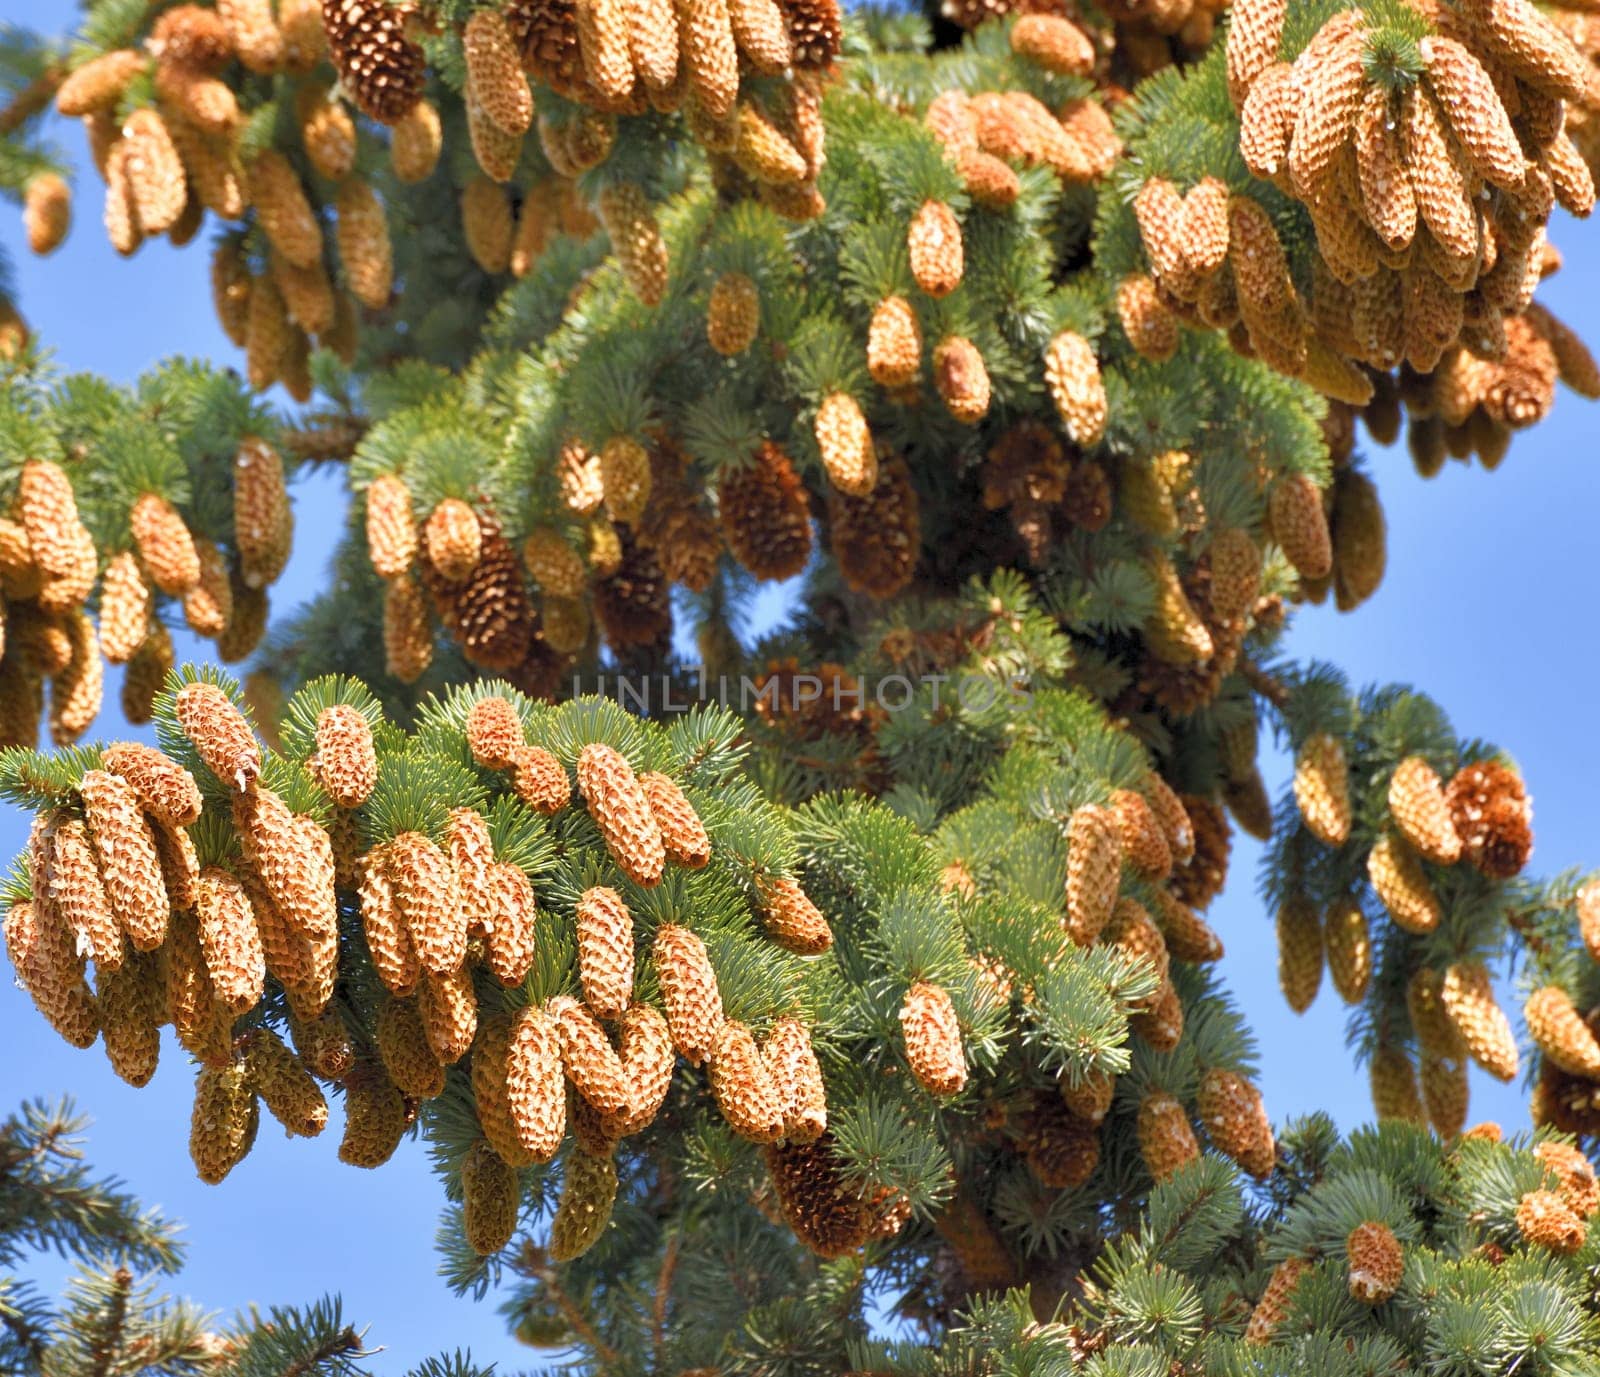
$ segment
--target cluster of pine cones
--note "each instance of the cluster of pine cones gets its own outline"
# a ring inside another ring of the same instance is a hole
[[[1210,47],[1218,21],[1230,0],[1114,0],[1096,7],[1100,18],[1112,23],[1103,43],[1099,65],[1105,75],[1118,84],[1129,84],[1174,64],[1196,59]],[[967,29],[1008,15],[1073,21],[1084,25],[1084,7],[1072,0],[942,0],[941,13],[949,21]]]
[[[1228,88],[1241,115],[1241,152],[1250,170],[1300,203],[1309,215],[1318,250],[1309,301],[1296,290],[1278,226],[1260,202],[1203,181],[1184,195],[1158,179],[1140,192],[1139,223],[1161,303],[1180,318],[1231,331],[1236,346],[1342,400],[1365,406],[1374,394],[1368,371],[1386,372],[1404,363],[1419,374],[1432,374],[1453,350],[1513,375],[1501,388],[1534,392],[1524,336],[1544,331],[1519,325],[1545,268],[1544,227],[1555,204],[1587,216],[1596,200],[1591,172],[1564,129],[1566,106],[1587,99],[1590,64],[1560,29],[1525,0],[1459,9],[1417,0],[1413,24],[1380,23],[1354,8],[1330,18],[1293,63],[1278,60],[1287,8],[1283,0],[1253,0],[1235,7],[1227,43]],[[1507,430],[1536,418],[1536,402],[1515,396],[1486,405],[1486,418]],[[1488,401],[1486,387],[1467,408]]]
[[[775,1016],[764,1039],[725,1014],[706,943],[686,926],[657,924],[650,952],[661,1007],[635,1000],[635,922],[618,890],[592,883],[576,902],[577,992],[530,1006],[515,997],[542,951],[556,941],[525,870],[500,857],[488,817],[473,806],[450,809],[439,839],[411,830],[364,848],[358,810],[372,799],[382,769],[369,713],[347,701],[322,708],[294,766],[265,752],[224,688],[200,679],[171,695],[171,724],[229,810],[225,821],[209,811],[195,774],[163,750],[128,742],[104,748],[58,804],[36,817],[24,861],[31,896],[9,906],[3,936],[19,979],[46,1020],[75,1047],[102,1040],[116,1073],[140,1087],[154,1075],[164,1023],[199,1065],[190,1147],[200,1177],[217,1183],[250,1151],[262,1103],[292,1136],[316,1136],[329,1121],[322,1081],[340,1085],[347,1105],[340,1160],[371,1168],[388,1159],[423,1101],[443,1093],[447,1068],[466,1059],[482,1135],[462,1164],[468,1238],[483,1253],[506,1245],[520,1213],[515,1168],[551,1160],[574,1131],[551,1252],[576,1257],[603,1231],[617,1186],[615,1146],[653,1122],[670,1090],[677,1056],[707,1069],[711,1095],[734,1132],[770,1147],[780,1199],[799,1156],[816,1156],[827,1125],[826,1094],[807,1026],[795,1016]],[[616,868],[638,887],[658,886],[669,864],[696,870],[710,863],[712,843],[693,805],[667,774],[637,774],[616,749],[594,742],[576,758],[577,791]],[[462,735],[476,765],[504,775],[510,800],[543,817],[575,803],[569,772],[550,752],[529,744],[517,709],[507,698],[484,694],[468,710]],[[960,1032],[944,991],[921,984],[907,994],[902,1019],[908,1063],[932,1093],[953,1094],[966,1083]],[[815,956],[833,941],[827,921],[792,877],[756,878],[758,918],[770,941]],[[299,813],[266,783],[302,768],[321,793]],[[262,1021],[280,990],[295,1051]]]
[[[1519,1236],[1527,1245],[1561,1255],[1576,1253],[1586,1242],[1588,1221],[1600,1208],[1600,1182],[1585,1155],[1571,1145],[1552,1140],[1535,1144],[1530,1152],[1545,1167],[1547,1185],[1522,1193],[1512,1216]],[[1346,1294],[1364,1307],[1387,1303],[1400,1288],[1406,1265],[1406,1250],[1389,1221],[1367,1218],[1352,1227],[1345,1242]],[[1269,1344],[1288,1316],[1295,1293],[1318,1259],[1292,1255],[1278,1264],[1253,1309],[1245,1331],[1247,1343]],[[1463,1139],[1500,1144],[1503,1140],[1500,1128],[1491,1122],[1468,1129]],[[1491,1259],[1497,1263],[1505,1256],[1497,1245],[1492,1245]]]
[[[1429,871],[1465,863],[1490,881],[1503,882],[1520,874],[1532,851],[1531,802],[1516,771],[1494,759],[1465,765],[1445,784],[1428,760],[1413,754],[1394,767],[1387,784],[1387,825],[1367,854],[1364,868],[1374,894],[1397,927],[1414,935],[1435,932],[1446,913]],[[1468,1061],[1509,1082],[1518,1072],[1519,1055],[1512,1025],[1496,999],[1487,967],[1475,957],[1465,957],[1440,970],[1424,965],[1410,971],[1405,1006],[1420,1055],[1420,1095],[1416,1063],[1392,1038],[1378,1048],[1371,1064],[1372,1095],[1379,1116],[1430,1122],[1445,1137],[1461,1132],[1468,1109]],[[1360,896],[1353,892],[1330,904],[1324,914],[1304,895],[1290,895],[1277,914],[1280,983],[1290,1008],[1302,1013],[1317,996],[1325,966],[1341,999],[1353,1005],[1365,999],[1373,978],[1374,944]],[[1350,774],[1343,745],[1331,734],[1318,732],[1304,740],[1297,754],[1293,793],[1307,834],[1328,847],[1344,847],[1353,834]]]
[[[1576,983],[1569,979],[1570,969],[1561,977],[1532,991],[1524,1008],[1524,1022],[1540,1055],[1531,1108],[1534,1121],[1588,1140],[1600,1135],[1600,1017],[1600,1011],[1588,1006],[1593,993],[1585,988],[1582,974]],[[1589,957],[1600,963],[1600,879],[1591,877],[1578,887],[1572,899],[1582,943]]]
[[[240,446],[233,465],[233,554],[189,529],[181,512],[159,492],[144,493],[126,514],[127,540],[111,551],[101,551],[81,518],[71,477],[53,460],[29,459],[19,470],[11,512],[0,525],[0,747],[35,745],[48,682],[50,735],[58,747],[77,741],[100,714],[106,663],[126,666],[121,707],[130,723],[146,724],[174,659],[171,637],[157,610],[164,599],[179,605],[193,633],[214,640],[224,660],[239,661],[254,649],[265,630],[268,614],[267,588],[280,576],[291,552],[293,521],[281,457],[267,441],[249,437]],[[98,587],[98,619],[86,609]]]

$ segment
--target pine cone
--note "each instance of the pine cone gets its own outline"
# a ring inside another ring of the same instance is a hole
[[[775,444],[764,442],[751,464],[729,466],[723,470],[718,489],[718,507],[724,536],[734,557],[759,580],[785,580],[803,571],[811,552],[810,518],[805,492],[789,458]]]
[[[920,503],[905,460],[895,454],[880,462],[876,485],[868,496],[856,499],[836,490],[828,492],[830,547],[847,587],[873,598],[892,598],[911,582],[921,553]]]
[[[395,125],[408,115],[421,100],[427,72],[423,51],[405,37],[401,16],[384,0],[323,0],[323,17],[329,52],[343,83],[365,114],[382,124]]]

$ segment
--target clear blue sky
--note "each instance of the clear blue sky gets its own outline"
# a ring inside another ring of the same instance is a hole
[[[1544,873],[1600,864],[1600,735],[1584,726],[1600,671],[1600,571],[1593,556],[1600,456],[1600,409],[1564,393],[1550,421],[1519,439],[1494,475],[1452,464],[1433,482],[1418,481],[1404,452],[1376,453],[1372,464],[1391,523],[1389,573],[1381,592],[1353,617],[1318,608],[1301,615],[1292,650],[1344,665],[1355,682],[1399,680],[1422,686],[1445,705],[1460,732],[1497,740],[1519,760],[1535,799],[1536,867]],[[0,1114],[24,1096],[72,1094],[95,1119],[91,1156],[190,1227],[191,1267],[179,1285],[206,1305],[279,1304],[341,1290],[350,1319],[372,1325],[370,1339],[389,1348],[375,1366],[396,1373],[431,1350],[461,1346],[511,1367],[537,1366],[540,1356],[512,1342],[492,1307],[452,1299],[437,1278],[431,1240],[442,1196],[414,1143],[378,1173],[338,1165],[336,1128],[319,1140],[288,1142],[267,1119],[254,1152],[219,1189],[196,1180],[186,1150],[191,1083],[182,1053],[169,1042],[153,1085],[136,1092],[112,1076],[101,1049],[77,1053],[49,1034],[18,989],[0,982],[0,1045],[12,1049],[0,1079]],[[182,252],[151,243],[129,264],[113,255],[100,228],[100,190],[92,174],[79,188],[75,230],[65,248],[43,263],[27,256],[16,211],[0,206],[0,238],[14,262],[23,312],[66,367],[129,381],[155,360],[176,353],[239,362],[213,321],[206,282],[204,237]],[[1343,1049],[1344,1012],[1328,986],[1306,1017],[1290,1015],[1277,992],[1272,922],[1253,895],[1257,849],[1236,844],[1231,885],[1211,913],[1229,948],[1222,970],[1253,1020],[1263,1047],[1263,1088],[1274,1119],[1324,1107],[1347,1129],[1369,1117],[1366,1090]],[[279,613],[312,594],[339,529],[342,496],[334,474],[299,492],[296,554],[273,599]],[[1571,323],[1600,340],[1600,230],[1559,218],[1554,234],[1568,265],[1543,295]],[[1474,1074],[1473,1117],[1525,1123],[1524,1095]],[[0,0],[0,21],[70,24],[73,8],[58,1]],[[0,860],[21,848],[27,820],[0,804]],[[79,166],[86,165],[75,126],[57,132]],[[1288,773],[1280,758],[1267,781],[1276,797]],[[123,726],[108,714],[97,733],[114,736]],[[115,704],[120,671],[113,671],[106,697]]]

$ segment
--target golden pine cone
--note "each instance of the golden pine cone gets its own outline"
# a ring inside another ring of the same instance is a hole
[[[201,1065],[221,1070],[233,1060],[232,1016],[217,1000],[206,972],[193,916],[175,911],[160,962],[164,972],[165,1018],[171,1022],[180,1045]]]
[[[441,978],[459,970],[467,954],[467,924],[456,876],[447,856],[429,837],[417,832],[402,832],[386,846],[386,866],[394,887],[394,898],[423,970]]]
[[[17,482],[16,498],[17,518],[25,535],[32,562],[48,580],[72,579],[80,572],[83,530],[71,482],[59,466],[47,460],[29,460],[22,465]]]
[[[471,97],[497,126],[508,135],[518,136],[526,133],[532,125],[533,111],[532,95],[504,14],[498,10],[478,10],[469,17],[462,31],[462,45]]]
[[[478,1009],[470,967],[463,965],[451,974],[439,976],[424,970],[416,988],[418,1005],[430,1046],[441,1063],[449,1066],[460,1060],[471,1047],[476,1034]]]
[[[384,474],[374,479],[367,489],[365,527],[369,554],[374,570],[385,580],[403,577],[414,564],[418,548],[418,530],[412,508],[410,491],[403,478],[396,474]]]
[[[629,1087],[629,1106],[622,1113],[606,1117],[605,1128],[619,1139],[641,1131],[652,1123],[659,1112],[670,1087],[676,1054],[665,1018],[653,1006],[636,1002],[621,1016],[619,1031],[619,1055]]]
[[[867,349],[868,370],[874,381],[886,389],[896,391],[913,383],[920,372],[923,345],[921,327],[914,308],[903,296],[893,295],[881,299],[874,309],[869,326]]]
[[[1389,1119],[1425,1125],[1426,1117],[1418,1091],[1415,1068],[1405,1051],[1392,1047],[1380,1047],[1374,1054],[1369,1068],[1370,1090],[1375,1115],[1380,1123]]]
[[[1591,878],[1578,889],[1574,899],[1580,933],[1586,948],[1593,959],[1600,961],[1600,879]]]
[[[790,1142],[803,1145],[815,1142],[827,1129],[826,1093],[819,1064],[812,1046],[810,1032],[797,1018],[785,1017],[776,1020],[762,1049],[762,1054],[777,1091],[783,1119],[783,1137]]]
[[[1137,1119],[1137,1135],[1140,1151],[1150,1176],[1159,1184],[1168,1181],[1179,1171],[1199,1156],[1199,1148],[1187,1114],[1182,1105],[1169,1094],[1153,1090],[1140,1102]]]
[[[652,92],[664,92],[674,88],[680,69],[680,46],[678,20],[672,0],[644,0],[628,6],[629,42],[633,67],[638,77]]]
[[[553,816],[568,805],[571,795],[571,785],[565,769],[553,755],[539,747],[523,746],[518,751],[514,764],[513,789],[520,800],[532,810],[544,816]]]
[[[124,742],[107,747],[103,753],[103,765],[106,770],[125,779],[132,787],[143,809],[175,827],[189,827],[199,816],[203,805],[198,786],[189,772],[158,749],[138,743]]]
[[[61,921],[79,955],[91,956],[100,971],[121,966],[126,956],[124,936],[103,880],[95,849],[84,822],[64,817],[50,824],[41,844],[40,856],[48,856],[47,869],[34,863],[32,882],[39,901],[38,920],[48,928]]]
[[[642,189],[636,183],[620,182],[607,187],[599,196],[597,211],[609,237],[625,278],[637,298],[647,306],[658,306],[665,295],[670,267],[667,247],[661,235],[654,211]]]
[[[136,1088],[146,1086],[156,1071],[160,1050],[160,1024],[165,1020],[165,986],[155,957],[132,952],[117,968],[97,967],[95,979],[102,1040],[114,1074]]]
[[[1177,350],[1180,339],[1178,319],[1159,297],[1154,280],[1146,275],[1131,275],[1123,280],[1118,289],[1116,300],[1119,321],[1129,342],[1136,352],[1146,359],[1159,362],[1172,358]]]
[[[576,912],[578,967],[585,1001],[596,1016],[607,1019],[617,1019],[631,1004],[634,975],[634,947],[632,918],[621,896],[614,890],[602,887],[587,889],[578,902]]]
[[[1081,1084],[1075,1087],[1062,1078],[1059,1083],[1063,1100],[1074,1116],[1091,1125],[1097,1126],[1103,1122],[1110,1109],[1115,1092],[1116,1078],[1109,1073],[1092,1071],[1086,1074]]]
[[[630,1103],[629,1083],[619,1058],[599,1021],[585,1006],[566,996],[558,996],[545,1006],[556,1027],[560,1042],[565,1070],[579,1094],[602,1115],[625,1111]]]
[[[1296,1290],[1302,1277],[1312,1264],[1305,1259],[1292,1257],[1277,1264],[1262,1294],[1253,1309],[1245,1331],[1245,1343],[1260,1345],[1269,1343],[1287,1316]]]
[[[639,777],[639,782],[661,834],[667,859],[688,869],[701,869],[710,862],[711,842],[696,811],[679,786],[669,776],[656,772],[647,772]]]
[[[1226,45],[1226,69],[1229,92],[1236,110],[1243,108],[1247,95],[1260,77],[1278,58],[1288,4],[1286,0],[1253,0],[1241,5],[1233,15]]]
[[[1582,1151],[1569,1144],[1548,1139],[1534,1146],[1533,1153],[1558,1178],[1560,1197],[1578,1218],[1586,1219],[1600,1209],[1600,1187],[1594,1168]]]
[[[197,935],[205,970],[217,1000],[234,1014],[246,1013],[261,1000],[266,971],[265,958],[255,912],[247,892],[234,875],[217,867],[207,867],[201,872],[195,887],[194,910],[197,922]]]
[[[613,521],[636,526],[651,499],[652,479],[649,456],[644,447],[631,437],[618,435],[611,438],[600,451],[600,473],[606,511]]]
[[[256,1028],[246,1035],[244,1050],[246,1073],[251,1088],[290,1136],[315,1137],[327,1126],[328,1106],[323,1093],[297,1056],[269,1028]]]
[[[415,1000],[389,997],[380,1003],[376,1025],[376,1044],[383,1066],[398,1089],[408,1097],[419,1100],[434,1098],[442,1093],[445,1085],[445,1072],[429,1044],[423,1022]]]
[[[1375,890],[1396,923],[1407,931],[1419,933],[1429,932],[1438,926],[1443,914],[1441,903],[1431,887],[1417,854],[1398,835],[1386,834],[1377,842],[1368,858],[1368,874]]]
[[[1366,41],[1363,29],[1358,26],[1323,43],[1318,35],[1319,60],[1305,68],[1298,81],[1297,111],[1289,149],[1288,170],[1296,193],[1309,199],[1321,193],[1337,156],[1348,146],[1366,89],[1365,64]],[[1323,32],[1330,32],[1339,21],[1332,21]]]
[[[864,497],[871,494],[878,480],[879,467],[870,429],[858,403],[848,393],[834,392],[824,398],[815,418],[814,431],[823,464],[832,485],[837,491],[856,497]]]
[[[1196,1102],[1197,1113],[1213,1144],[1254,1178],[1263,1179],[1270,1175],[1276,1163],[1276,1150],[1273,1132],[1259,1090],[1237,1072],[1212,1068],[1202,1079]]]
[[[1372,946],[1367,921],[1359,903],[1353,897],[1345,896],[1329,905],[1323,919],[1323,936],[1328,968],[1335,989],[1346,1004],[1359,1004],[1364,997],[1370,982],[1372,965]]]
[[[1519,1233],[1530,1245],[1563,1255],[1577,1252],[1586,1241],[1587,1225],[1569,1206],[1558,1192],[1542,1189],[1528,1192],[1521,1197],[1515,1213],[1515,1220]]]
[[[613,1157],[594,1155],[579,1148],[568,1154],[557,1211],[552,1222],[549,1251],[552,1259],[559,1262],[570,1261],[591,1249],[609,1224],[618,1186],[617,1168]]]
[[[1390,1228],[1380,1221],[1368,1220],[1356,1225],[1345,1242],[1348,1263],[1347,1288],[1351,1297],[1362,1304],[1379,1305],[1389,1300],[1399,1288],[1404,1269],[1404,1257],[1401,1245]]]
[[[991,381],[981,353],[970,340],[959,336],[947,336],[935,349],[932,362],[936,387],[951,416],[964,425],[975,425],[988,413],[991,399]]]
[[[1461,1058],[1440,1058],[1424,1053],[1421,1063],[1420,1085],[1428,1121],[1442,1138],[1451,1138],[1460,1133],[1467,1117],[1470,1093],[1467,1062]]]
[[[496,1013],[480,1017],[472,1045],[470,1074],[477,1119],[484,1135],[497,1154],[513,1168],[529,1164],[521,1146],[509,1098],[507,1072],[513,1020],[506,1013]]]
[[[708,301],[707,320],[708,340],[714,350],[723,357],[736,357],[750,348],[759,332],[760,320],[760,295],[755,282],[743,272],[729,271],[721,274],[714,284]]]
[[[965,1087],[968,1074],[957,1015],[948,993],[937,985],[919,981],[909,987],[899,1014],[907,1061],[914,1077],[928,1093],[938,1096],[955,1095]]]
[[[582,597],[587,585],[587,572],[581,557],[558,531],[549,527],[538,527],[529,533],[523,544],[522,555],[530,576],[541,589],[550,595],[565,598]]]
[[[485,817],[472,807],[459,807],[449,810],[445,842],[457,886],[460,905],[470,939],[487,937],[497,920],[499,900],[493,869],[495,862],[493,842]]]
[[[1092,345],[1081,336],[1064,330],[1053,338],[1045,353],[1046,380],[1057,412],[1071,439],[1081,447],[1089,448],[1098,444],[1103,437],[1107,418],[1107,400],[1099,365]]]
[[[499,983],[509,988],[523,983],[536,955],[536,897],[526,874],[516,865],[500,862],[490,867],[496,902],[496,917],[485,941],[485,963]]]
[[[1570,1074],[1590,1080],[1600,1080],[1600,1043],[1564,989],[1552,983],[1539,988],[1528,999],[1524,1013],[1525,1022],[1533,1042],[1551,1063]]]
[[[577,763],[579,789],[612,857],[629,878],[647,889],[660,883],[665,863],[665,844],[647,798],[627,760],[612,748],[598,742],[583,748]]]
[[[1348,768],[1342,743],[1330,733],[1319,731],[1306,739],[1297,754],[1294,781],[1295,798],[1307,829],[1321,841],[1332,846],[1340,846],[1348,839],[1351,825],[1351,809],[1348,787]]]
[[[1096,58],[1095,48],[1087,33],[1069,20],[1054,13],[1025,14],[1017,20],[1011,31],[1010,40],[1013,52],[1056,75],[1084,77],[1093,71]]]
[[[1177,959],[1198,964],[1211,963],[1220,960],[1223,954],[1223,945],[1219,936],[1204,920],[1162,887],[1153,887],[1151,891],[1155,919],[1163,934],[1169,954]]]
[[[46,256],[55,251],[65,239],[71,224],[71,190],[65,180],[55,173],[45,172],[29,177],[24,190],[24,227],[30,249],[35,255]]]
[[[737,108],[737,132],[731,154],[739,169],[761,186],[791,187],[805,183],[813,176],[804,156],[779,127],[754,102],[744,101]]]
[[[691,1065],[700,1065],[711,1054],[724,1019],[716,976],[703,941],[691,930],[672,923],[659,926],[654,943],[654,961],[665,1012],[674,1045]]]
[[[1142,877],[1159,882],[1165,881],[1172,872],[1172,857],[1164,832],[1145,796],[1133,790],[1121,789],[1113,792],[1110,804],[1110,810],[1120,835],[1122,855]]]
[[[907,246],[912,274],[921,290],[935,298],[947,296],[961,284],[965,270],[963,237],[960,224],[951,208],[942,202],[929,200],[920,207],[908,226]]]
[[[818,955],[832,947],[833,934],[825,918],[795,880],[783,876],[757,880],[756,889],[765,931],[779,946],[802,955]]]
[[[187,685],[176,694],[175,712],[179,725],[194,746],[202,761],[221,782],[237,790],[248,789],[260,775],[261,765],[260,749],[246,719],[222,689],[210,683],[198,682]]]
[[[1125,897],[1118,900],[1111,918],[1101,935],[1101,941],[1118,949],[1122,955],[1132,960],[1148,962],[1159,986],[1156,992],[1136,1006],[1143,1012],[1154,1010],[1165,1000],[1171,987],[1168,978],[1170,960],[1164,936],[1147,911],[1138,901]]]
[[[1194,909],[1203,910],[1222,892],[1228,876],[1231,830],[1224,809],[1213,799],[1186,794],[1181,802],[1185,819],[1193,837],[1190,860],[1174,868],[1170,884],[1173,896]]]
[[[725,1119],[736,1134],[752,1142],[769,1143],[783,1137],[784,1121],[782,1102],[752,1034],[746,1025],[730,1020],[723,1023],[712,1053],[710,1068],[711,1085],[719,1107]]]
[[[1391,779],[1388,792],[1389,813],[1400,833],[1416,852],[1425,859],[1441,865],[1452,865],[1460,856],[1461,842],[1456,832],[1438,775],[1421,756],[1411,756],[1400,762]]]
[[[371,726],[359,711],[347,704],[336,704],[324,709],[318,716],[315,735],[314,772],[319,782],[336,804],[343,808],[359,808],[370,795],[377,782],[378,767]]]
[[[381,310],[389,304],[393,285],[393,250],[385,210],[369,183],[364,178],[352,177],[339,187],[335,202],[337,214],[336,241],[346,283],[355,300],[370,309]],[[372,502],[372,491],[369,487],[368,502]]]
[[[1273,533],[1290,564],[1302,577],[1315,580],[1326,577],[1333,568],[1333,551],[1331,537],[1323,509],[1321,492],[1309,476],[1302,474],[1285,476],[1273,487],[1269,501]]]
[[[1280,906],[1277,917],[1278,967],[1280,987],[1291,1009],[1302,1014],[1315,999],[1321,983],[1324,960],[1322,926],[1314,906],[1308,899],[1294,895]]]
[[[243,584],[260,590],[278,579],[287,561],[292,543],[293,513],[286,487],[282,457],[271,445],[256,437],[246,437],[236,453],[233,468],[234,504],[234,533]]]
[[[1195,857],[1198,841],[1197,832],[1187,803],[1177,795],[1161,775],[1153,770],[1145,775],[1140,787],[1161,827],[1173,860],[1180,864],[1185,864]]]
[[[1474,1061],[1499,1079],[1508,1081],[1515,1077],[1519,1059],[1515,1037],[1507,1017],[1495,999],[1489,974],[1480,961],[1460,961],[1452,964],[1445,973],[1441,996],[1444,1008]]]
[[[1180,667],[1200,664],[1213,658],[1216,648],[1211,632],[1190,600],[1181,578],[1165,553],[1153,550],[1145,559],[1145,568],[1155,591],[1155,604],[1145,630],[1151,654],[1167,664]]]
[[[514,768],[525,746],[524,729],[516,710],[509,700],[499,696],[491,696],[476,701],[468,713],[465,732],[469,750],[475,762],[484,768],[502,770]]]
[[[145,70],[148,60],[145,54],[132,49],[119,49],[106,52],[81,64],[63,80],[56,92],[55,102],[58,113],[71,117],[83,117],[115,106],[131,81]]]
[[[551,1017],[542,1007],[526,1006],[517,1012],[511,1030],[505,1068],[505,1091],[519,1149],[529,1162],[547,1162],[553,1157],[564,1137],[567,1117],[566,1092],[562,1063],[560,1035]]]
[[[1065,1104],[1052,1097],[1040,1095],[1022,1118],[1018,1142],[1029,1169],[1041,1185],[1053,1190],[1071,1190],[1086,1183],[1098,1165],[1100,1154],[1099,1136],[1093,1126],[1074,1117]]]
[[[348,1165],[369,1169],[380,1167],[393,1155],[407,1127],[407,1109],[401,1093],[377,1062],[363,1061],[355,1063],[345,1079],[345,1128],[338,1151],[339,1160]]]
[[[1108,810],[1086,804],[1074,811],[1069,824],[1068,856],[1065,892],[1067,915],[1065,925],[1074,942],[1082,946],[1092,945],[1110,920],[1118,896],[1123,850],[1120,827],[1117,818]]]
[[[1430,91],[1420,84],[1409,88],[1400,99],[1399,145],[1416,197],[1419,216],[1446,257],[1457,261],[1475,258],[1478,230],[1477,216],[1463,172],[1456,159],[1444,116]]]
[[[199,565],[199,577],[194,587],[184,596],[183,606],[186,623],[194,634],[214,639],[222,637],[226,632],[233,615],[233,599],[228,567],[225,559],[215,542],[199,537],[195,542]]]
[[[51,682],[51,737],[56,746],[67,746],[77,741],[97,717],[102,704],[104,667],[93,624],[80,608],[68,616],[65,628],[71,650],[69,663]]]
[[[143,725],[153,721],[155,701],[164,688],[167,675],[176,663],[170,636],[163,623],[151,621],[145,638],[126,668],[122,685],[121,701],[124,717],[133,725]],[[30,725],[36,720],[38,713],[36,707],[29,715]]]
[[[804,1245],[814,1253],[825,1258],[840,1257],[855,1251],[866,1241],[870,1221],[859,1191],[851,1186],[841,1170],[830,1135],[826,1134],[809,1144],[788,1142],[767,1147],[766,1160],[783,1219]]]
[[[711,120],[723,121],[732,113],[739,86],[739,56],[727,0],[679,0],[679,33],[682,55],[696,103]]]
[[[428,179],[436,168],[442,147],[442,129],[439,115],[435,107],[425,99],[418,99],[411,109],[391,123],[390,164],[398,181],[411,186]]]
[[[242,1061],[220,1069],[203,1067],[197,1077],[190,1129],[189,1150],[199,1178],[208,1184],[219,1184],[248,1153],[254,1140],[259,1111]]]
[[[413,683],[426,671],[433,659],[434,643],[421,590],[415,581],[403,576],[390,581],[385,588],[383,632],[387,673],[403,683]]]
[[[426,77],[426,64],[422,50],[406,38],[401,14],[381,0],[323,0],[323,17],[329,53],[344,86],[365,114],[381,123],[393,126],[403,120],[420,102]]]
[[[879,463],[877,482],[869,497],[852,498],[833,488],[826,496],[831,532],[830,547],[847,588],[877,599],[892,598],[911,582],[921,553],[920,503],[905,458],[893,454]]]
[[[482,556],[482,532],[477,514],[469,504],[457,498],[445,498],[434,509],[424,524],[422,535],[429,563],[447,583],[458,584],[464,582],[477,567]]]
[[[151,595],[133,553],[125,551],[113,557],[106,567],[101,583],[99,636],[101,652],[110,664],[126,664],[144,641],[151,610]]]

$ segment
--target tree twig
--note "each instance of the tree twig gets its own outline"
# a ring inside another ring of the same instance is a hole
[[[4,107],[0,107],[0,137],[11,135],[48,106],[68,74],[64,63],[56,62],[18,91]]]

